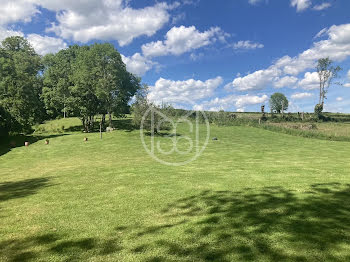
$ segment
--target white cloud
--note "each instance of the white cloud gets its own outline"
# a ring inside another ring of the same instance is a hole
[[[53,37],[43,36],[36,34],[30,34],[26,36],[27,39],[38,54],[43,55],[47,54],[48,53],[54,53],[58,51],[67,47],[67,44],[61,39]],[[17,31],[5,29],[0,26],[0,42],[6,38],[12,36],[20,36],[25,37],[25,36],[22,31]]]
[[[189,100],[194,101],[198,101],[198,100],[211,97],[218,86],[222,84],[222,77],[217,77],[213,79],[209,79],[205,81],[190,79],[183,81],[177,81],[160,78],[156,81],[155,85],[150,87],[148,98],[151,102],[160,103],[164,102],[169,103],[188,103]]]
[[[315,68],[317,60],[324,57],[328,57],[336,62],[341,62],[350,56],[350,23],[337,26],[334,25],[326,30],[322,30],[328,37],[328,39],[315,42],[311,48],[294,57],[284,56],[276,61],[269,67],[267,69],[259,70],[248,75],[235,78],[229,86],[239,90],[253,90],[262,89],[268,86],[278,86],[279,81],[286,76],[296,76],[308,69]],[[301,83],[306,89],[310,89],[310,83],[307,86],[305,81]]]
[[[317,39],[315,38],[319,38],[327,34],[328,28],[324,28],[319,32],[318,32],[314,38]]]
[[[252,41],[248,40],[246,41],[239,41],[233,44],[233,48],[236,49],[252,49],[263,48],[264,46],[263,44],[251,42]]]
[[[331,3],[328,3],[327,2],[317,5],[316,4],[313,8],[313,10],[320,11],[328,8],[331,7]]]
[[[168,55],[170,54],[175,55],[180,55],[186,52],[188,52],[213,43],[217,41],[224,41],[227,34],[222,31],[219,27],[213,27],[206,31],[202,32],[199,31],[193,26],[188,27],[182,26],[178,27],[172,27],[166,34],[164,41],[151,42],[141,46],[144,55],[148,57],[152,57]]]
[[[336,101],[340,101],[338,102],[343,101],[343,97],[338,97],[337,96]]]
[[[34,15],[40,12],[34,4],[34,1],[22,0],[2,0],[0,6],[0,25],[6,25],[10,23],[21,21],[26,22],[30,22],[33,15]]]
[[[202,109],[207,110],[213,111],[226,110],[232,109],[234,106],[238,112],[244,112],[246,106],[259,104],[263,104],[268,101],[268,96],[266,95],[258,96],[254,95],[250,95],[246,94],[248,95],[231,95],[221,98],[217,98],[201,103],[201,105]]]
[[[67,45],[62,39],[53,37],[46,36],[42,36],[37,34],[29,34],[27,37],[28,40],[38,54],[43,55],[50,53],[55,53],[62,49],[67,48]]]
[[[0,42],[4,40],[6,38],[12,36],[22,36],[23,38],[24,34],[20,31],[17,31],[5,29],[0,26]]]
[[[304,78],[298,82],[298,86],[306,90],[311,90],[320,88],[319,87],[319,77],[317,72],[311,72],[313,73],[307,72],[304,74]]]
[[[290,87],[294,85],[298,80],[298,78],[293,76],[286,76],[282,78],[280,78],[274,82],[274,87],[279,88],[286,87]]]
[[[296,93],[291,96],[292,99],[301,99],[308,98],[314,96],[312,95],[314,94],[305,92],[303,93]]]
[[[121,55],[123,61],[126,65],[127,70],[130,72],[139,76],[142,76],[148,71],[155,65],[155,63],[141,55],[140,53],[135,53],[133,56],[129,57],[127,57],[123,55]]]
[[[135,38],[143,35],[152,36],[168,22],[170,18],[169,11],[179,5],[178,1],[173,4],[161,3],[138,9],[134,9],[128,6],[128,0],[82,0],[78,1],[66,0],[57,1],[49,0],[2,0],[0,7],[0,24],[4,25],[15,22],[21,21],[28,22],[35,14],[40,13],[39,7],[45,8],[52,11],[56,12],[56,17],[57,23],[54,23],[46,30],[55,32],[59,38],[70,39],[84,43],[94,39],[103,40],[117,40],[121,46],[128,44]]]
[[[204,55],[203,53],[199,53],[197,54],[193,53],[190,55],[190,59],[193,61],[196,61],[202,58]]]
[[[281,70],[275,67],[271,67],[265,70],[259,70],[247,75],[247,76],[235,78],[232,82],[226,85],[225,88],[234,88],[240,91],[253,90],[257,90],[262,89],[276,80],[279,80],[279,75],[281,74]]]
[[[291,3],[290,3],[292,7],[296,7],[297,11],[297,12],[301,12],[305,10],[311,6],[311,1],[309,0],[291,0]]]
[[[248,3],[252,5],[256,5],[262,2],[264,0],[248,0]]]
[[[348,79],[350,80],[350,69],[347,74]]]

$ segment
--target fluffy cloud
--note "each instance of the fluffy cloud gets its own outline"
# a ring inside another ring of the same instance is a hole
[[[164,26],[170,20],[169,10],[175,8],[179,5],[178,1],[170,5],[166,3],[157,3],[154,5],[139,9],[134,9],[128,6],[128,0],[83,0],[79,1],[65,0],[60,1],[44,0],[3,0],[0,7],[0,24],[4,25],[15,22],[22,21],[28,22],[36,13],[40,13],[39,6],[55,12],[56,12],[57,23],[53,23],[48,30],[56,33],[56,35],[62,38],[82,42],[87,42],[94,39],[103,40],[117,40],[121,46],[128,44],[135,38],[142,35],[151,36]]]
[[[249,40],[245,41],[238,41],[238,42],[233,44],[233,48],[236,49],[252,49],[263,48],[264,46],[263,44],[251,42],[252,41]]]
[[[221,77],[217,77],[213,79],[209,79],[205,81],[190,79],[183,81],[175,81],[162,78],[156,81],[155,85],[150,87],[149,93],[148,97],[150,101],[157,103],[163,103],[161,102],[172,103],[187,103],[190,101],[198,101],[198,100],[210,97],[213,95],[214,91],[223,81]]]
[[[296,93],[291,96],[292,99],[302,99],[311,97],[314,95],[311,93],[304,92],[306,93]]]
[[[168,55],[170,54],[175,55],[180,55],[186,52],[188,52],[213,43],[217,41],[224,41],[227,34],[222,31],[219,27],[213,27],[206,31],[202,32],[199,31],[193,26],[188,27],[182,26],[178,27],[172,27],[166,34],[164,41],[158,41],[145,44],[142,47],[143,54],[148,57],[152,57]]]
[[[257,90],[262,89],[276,80],[278,81],[279,79],[279,75],[281,75],[281,70],[275,67],[271,67],[265,70],[260,70],[256,71],[253,73],[243,77],[238,77],[233,80],[233,82],[226,85],[225,88],[235,88],[235,89],[240,91],[253,90]]]
[[[43,36],[36,34],[30,34],[26,36],[20,31],[16,31],[4,29],[5,28],[0,27],[0,42],[6,38],[12,36],[19,36],[26,37],[37,53],[41,55],[44,55],[48,53],[54,53],[58,51],[67,47],[67,44],[61,39],[53,37]]]
[[[304,74],[304,78],[298,82],[298,86],[306,90],[311,90],[320,88],[319,87],[319,77],[317,72],[311,72],[313,73],[307,72]]]
[[[284,76],[286,77],[278,78],[274,83],[274,87],[279,88],[286,87],[290,87],[294,85],[298,80],[298,78],[293,76]]]
[[[330,3],[321,3],[323,4],[315,5],[313,8],[313,10],[320,11],[328,8],[332,6],[331,5]]]
[[[273,86],[278,87],[280,80],[287,76],[294,77],[308,69],[315,68],[317,60],[324,57],[329,57],[334,61],[341,62],[350,56],[350,23],[337,26],[334,25],[328,29],[322,30],[323,35],[327,35],[328,39],[315,42],[311,48],[294,57],[286,56],[279,59],[266,69],[260,70],[257,71],[242,77],[235,78],[229,86],[239,90],[253,90],[262,89],[268,86]],[[309,87],[311,83],[306,80],[300,84],[306,88],[304,89],[314,89]],[[308,77],[312,77],[309,74]]]
[[[268,101],[268,96],[266,95],[259,96],[253,95],[231,95],[221,98],[216,98],[209,101],[204,102],[198,107],[196,108],[200,108],[204,110],[214,111],[225,110],[229,110],[233,108],[233,105],[238,112],[243,112],[245,111],[245,107],[251,105],[262,104]]]
[[[301,12],[305,10],[311,6],[311,1],[309,0],[291,0],[291,5],[292,7],[296,7],[297,11],[297,12]]]
[[[37,34],[29,34],[27,37],[28,40],[34,48],[38,54],[43,55],[50,53],[55,53],[62,49],[67,48],[67,44],[61,39],[53,37],[46,36],[42,36]]]
[[[140,53],[135,53],[133,56],[129,57],[122,55],[121,54],[123,62],[125,63],[128,71],[139,76],[142,76],[148,71],[155,65],[155,63],[141,55]]]
[[[0,42],[6,38],[12,36],[24,36],[24,34],[20,31],[8,30],[1,27],[0,28]]]
[[[33,15],[40,12],[37,8],[34,3],[36,1],[20,0],[3,0],[1,1],[0,10],[0,25],[6,25],[10,23],[21,21],[26,22],[30,22]]]
[[[144,9],[134,9],[127,7],[123,7],[122,5],[112,1],[103,1],[103,5],[98,9],[93,9],[95,11],[87,14],[78,10],[69,10],[57,15],[58,24],[52,26],[50,30],[62,37],[72,39],[76,41],[84,42],[84,43],[94,39],[105,40],[117,40],[120,45],[123,46],[130,43],[135,38],[142,35],[152,36],[169,21],[169,12],[170,6],[165,3],[159,3],[153,6],[142,8]]]

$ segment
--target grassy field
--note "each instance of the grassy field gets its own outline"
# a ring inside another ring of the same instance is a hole
[[[36,132],[29,147],[18,147],[11,150],[2,149],[0,159],[0,261],[215,261],[350,261],[350,143],[304,138],[277,133],[259,128],[239,126],[223,127],[211,126],[211,137],[218,137],[217,141],[210,140],[206,149],[196,161],[180,167],[162,165],[146,154],[141,142],[139,130],[133,130],[126,119],[118,121],[119,130],[104,134],[101,141],[98,133],[85,134],[78,132],[79,121],[75,119],[66,119],[47,123],[40,127],[40,132]],[[155,140],[165,143],[170,143],[167,137],[158,136]],[[50,137],[50,145],[44,145],[44,137]],[[177,156],[168,156],[168,161],[178,161]],[[185,133],[186,129],[183,125],[178,132]],[[90,139],[87,143],[82,142],[85,135]]]

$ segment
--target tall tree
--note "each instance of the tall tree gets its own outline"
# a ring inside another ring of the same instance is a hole
[[[288,100],[284,94],[280,93],[273,93],[275,94],[271,95],[269,102],[271,111],[272,112],[280,113],[288,109],[288,104],[289,104]]]
[[[112,113],[117,114],[121,113],[128,104],[130,99],[138,89],[140,85],[140,80],[127,71],[119,53],[111,44],[95,44],[91,46],[72,46],[65,50],[62,50],[55,55],[47,56],[45,60],[44,83],[44,98],[47,109],[51,112],[56,115],[66,109],[72,115],[80,117],[87,132],[91,130],[95,115],[100,114],[104,117],[107,113],[109,116],[109,123],[112,124]]]
[[[55,118],[59,116],[63,116],[66,114],[73,114],[74,110],[74,100],[70,92],[70,88],[74,85],[72,77],[72,66],[75,62],[78,52],[80,48],[77,44],[66,49],[60,51],[54,55],[50,54],[46,55],[43,59],[44,68],[43,79],[43,99],[45,103],[45,107],[47,112],[51,118]]]
[[[317,67],[316,67],[319,78],[319,106],[320,104],[323,109],[324,103],[325,98],[326,100],[326,95],[330,86],[335,78],[337,78],[338,74],[338,72],[342,69],[338,66],[334,67],[333,65],[333,61],[328,58],[322,58],[318,60]]]
[[[40,99],[42,84],[41,78],[39,73],[42,69],[41,58],[34,50],[27,40],[22,37],[16,36],[7,38],[1,43],[0,52],[0,106],[3,112],[7,112],[10,117],[9,129],[12,131],[24,132],[28,132],[33,124],[41,120],[43,116],[43,105]]]

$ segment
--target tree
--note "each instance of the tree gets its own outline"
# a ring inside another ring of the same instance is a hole
[[[272,95],[271,96],[269,101],[271,112],[280,113],[288,109],[288,105],[289,103],[285,95],[281,93],[275,93]]]
[[[339,66],[335,67],[332,65],[333,61],[328,58],[322,58],[318,60],[317,67],[316,67],[319,78],[320,83],[319,90],[319,105],[321,105],[323,110],[324,102],[325,98],[326,100],[326,95],[330,86],[335,78],[337,78],[338,74],[338,73],[341,69]]]
[[[72,67],[75,62],[80,46],[75,45],[60,51],[54,55],[50,53],[43,58],[44,69],[43,76],[43,92],[42,96],[44,101],[47,114],[52,118],[56,118],[62,115],[69,114],[74,114],[74,100],[70,90],[74,85],[72,77]]]
[[[140,79],[136,77],[127,71],[119,53],[111,44],[96,44],[90,47],[92,65],[91,66],[91,75],[94,79],[90,79],[95,82],[97,96],[101,103],[100,113],[103,115],[108,114],[109,118],[109,126],[112,127],[112,113],[119,115],[123,114],[128,106],[128,103],[130,99],[140,87]]]
[[[64,111],[68,112],[72,115],[79,117],[82,121],[85,131],[88,132],[93,128],[94,118],[97,114],[102,115],[101,120],[105,119],[105,115],[109,114],[109,125],[112,126],[112,112],[116,115],[120,114],[125,111],[131,98],[140,87],[140,80],[127,71],[119,53],[111,44],[95,44],[91,46],[70,46],[67,50],[62,50],[55,55],[45,56],[44,84],[43,95],[47,111],[51,114],[56,116]]]
[[[1,43],[0,52],[0,107],[2,107],[2,115],[7,115],[6,119],[9,121],[7,125],[9,131],[24,132],[29,132],[32,125],[43,119],[44,115],[43,108],[43,104],[40,98],[42,87],[42,81],[39,73],[42,69],[41,58],[34,50],[27,40],[22,37],[15,36],[7,38]]]
[[[133,124],[138,127],[142,126],[145,130],[149,131],[153,134],[155,134],[159,131],[165,129],[169,129],[169,125],[163,118],[161,114],[165,113],[163,109],[151,102],[147,99],[148,87],[145,83],[138,91],[135,96],[135,100],[132,106]]]

